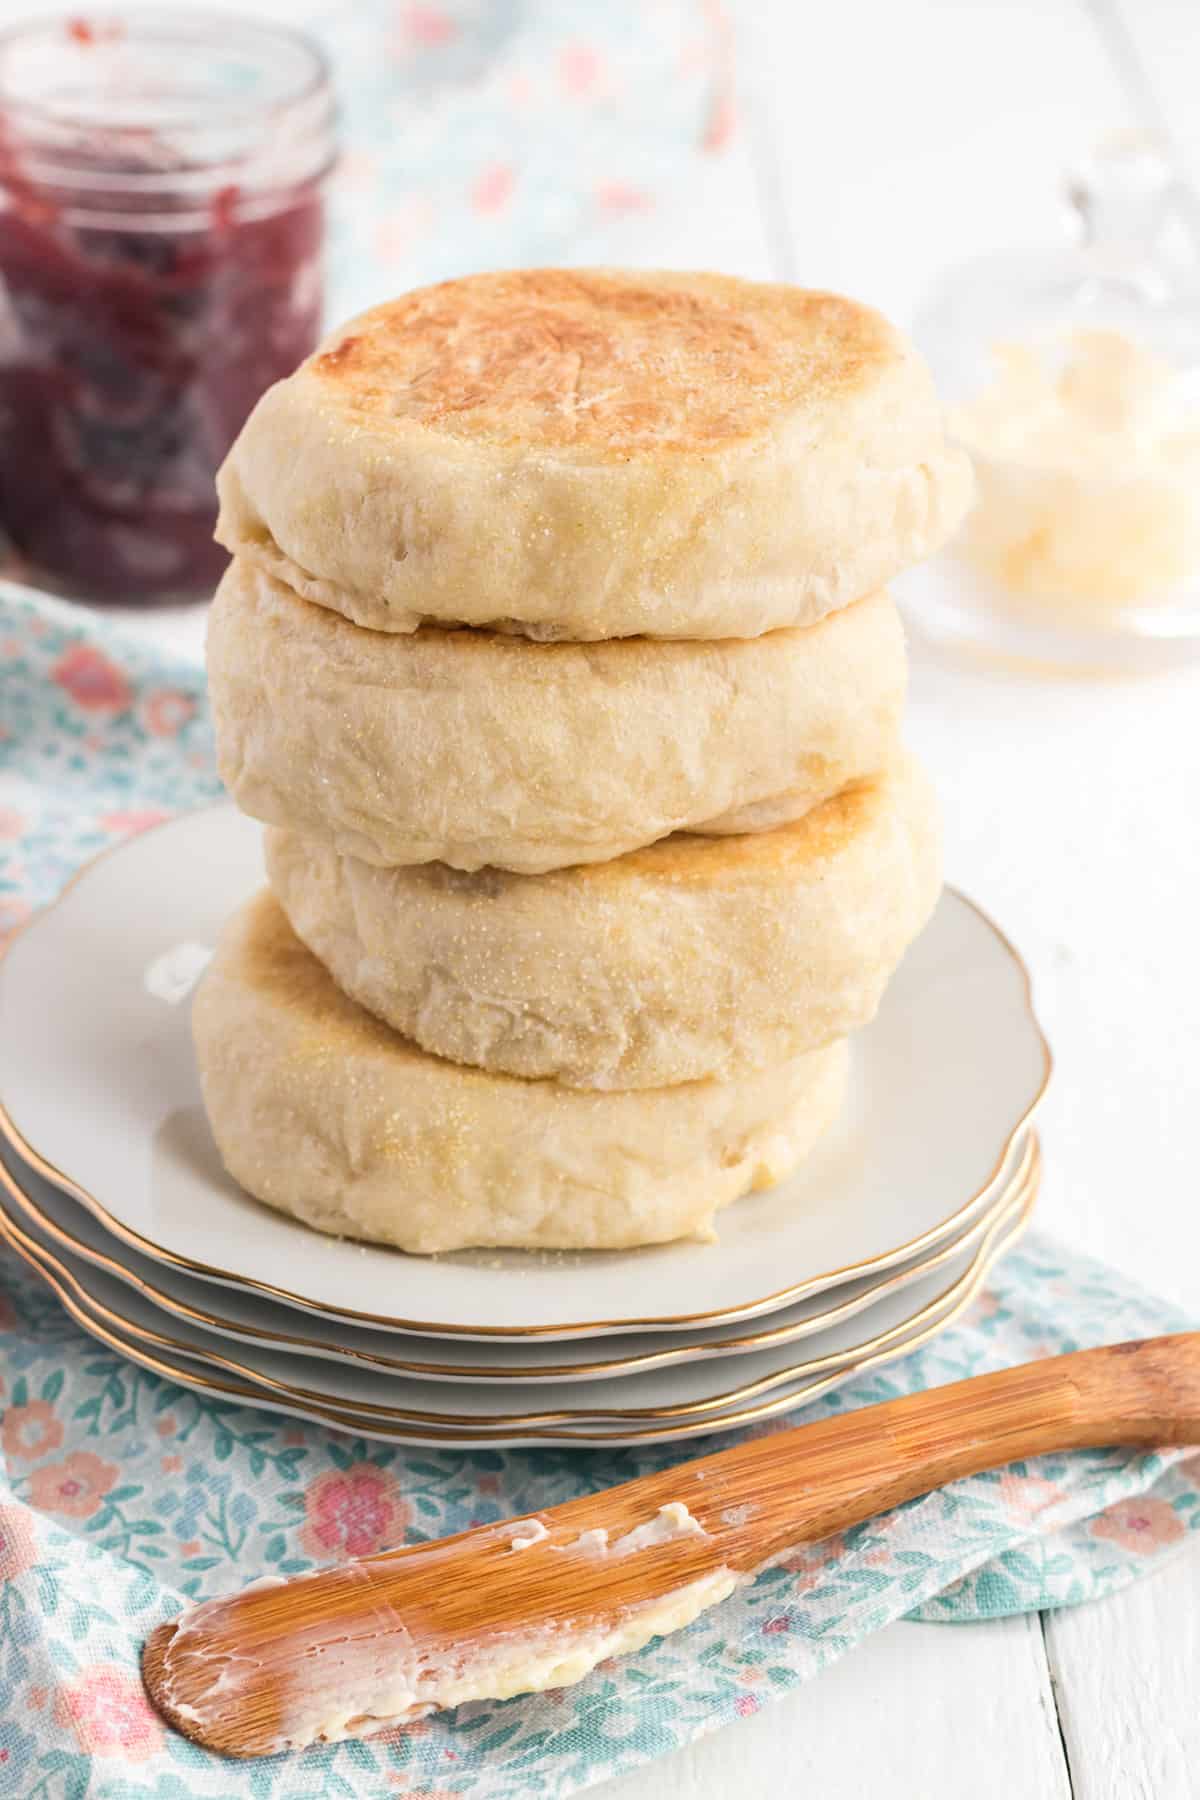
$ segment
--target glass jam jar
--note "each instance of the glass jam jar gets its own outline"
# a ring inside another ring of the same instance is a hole
[[[39,20],[0,32],[0,535],[13,574],[75,597],[137,604],[209,594],[227,559],[213,541],[215,471],[258,396],[310,352],[319,334],[322,294],[323,187],[334,156],[335,116],[327,65],[320,49],[298,33],[225,15],[137,9],[123,14]]]
[[[949,409],[950,430],[972,455],[977,479],[976,505],[951,548],[900,585],[914,621],[936,636],[1028,660],[1080,667],[1130,668],[1200,651],[1200,221],[1168,152],[1150,137],[1127,133],[1106,141],[1070,180],[1067,193],[1077,222],[1078,248],[989,257],[948,273],[915,322],[915,336],[930,360]]]

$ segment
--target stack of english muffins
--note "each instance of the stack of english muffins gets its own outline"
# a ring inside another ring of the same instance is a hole
[[[948,445],[926,368],[879,315],[841,297],[708,275],[529,270],[472,278],[415,292],[356,319],[258,404],[222,471],[219,538],[235,557],[212,608],[208,668],[222,775],[241,809],[265,823],[269,888],[231,921],[197,996],[193,1021],[206,1105],[226,1166],[251,1193],[323,1230],[426,1252],[474,1246],[625,1247],[708,1233],[716,1209],[793,1168],[836,1112],[846,1083],[847,1035],[868,1022],[903,951],[930,914],[940,883],[936,809],[926,779],[900,745],[906,653],[886,580],[939,546],[959,520],[970,490],[966,460]]]

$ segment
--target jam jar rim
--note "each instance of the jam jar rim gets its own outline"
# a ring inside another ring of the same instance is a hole
[[[177,118],[164,117],[160,129],[199,132],[218,123],[303,121],[307,138],[318,150],[294,173],[255,178],[252,149],[160,170],[131,169],[88,158],[87,165],[62,157],[60,145],[23,141],[19,155],[25,176],[43,188],[57,188],[85,205],[90,189],[112,201],[118,195],[144,201],[160,195],[165,202],[163,216],[174,224],[192,198],[207,195],[227,181],[261,201],[322,182],[337,161],[337,109],[330,58],[317,37],[296,27],[208,6],[181,8],[132,5],[100,17],[165,45],[202,46],[215,32],[236,34],[243,42],[286,43],[305,63],[292,87],[262,98],[238,98],[182,107]],[[20,127],[97,134],[114,147],[146,138],[145,125],[103,121],[5,90],[5,52],[22,41],[50,41],[79,22],[80,12],[64,10],[48,15],[29,15],[0,25],[0,114]]]

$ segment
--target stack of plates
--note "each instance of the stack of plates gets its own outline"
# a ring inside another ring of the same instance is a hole
[[[0,1235],[47,1280],[82,1327],[131,1358],[207,1395],[235,1398],[401,1444],[617,1444],[689,1438],[785,1412],[852,1375],[913,1350],[959,1317],[1030,1216],[1041,1164],[1031,1121],[1051,1065],[1017,953],[974,905],[950,890],[892,982],[875,1023],[856,1039],[850,1098],[839,1122],[799,1172],[771,1191],[740,1201],[719,1217],[720,1241],[617,1253],[474,1252],[428,1258],[323,1237],[248,1198],[224,1173],[203,1118],[185,1002],[223,920],[262,880],[258,830],[224,805],[162,826],[96,861],[14,943],[0,968]]]

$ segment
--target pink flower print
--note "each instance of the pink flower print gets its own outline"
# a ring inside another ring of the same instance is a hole
[[[196,714],[197,702],[193,696],[181,690],[161,689],[150,695],[144,703],[143,716],[146,727],[153,735],[161,737],[176,737]]]
[[[711,39],[704,35],[695,35],[686,40],[682,46],[679,59],[679,73],[686,77],[710,66],[712,47]]]
[[[844,1535],[839,1533],[815,1545],[802,1548],[782,1561],[781,1566],[789,1573],[798,1578],[796,1584],[798,1591],[805,1592],[817,1586],[826,1568],[844,1551]]]
[[[22,814],[13,807],[0,807],[0,839],[15,840],[19,838],[25,829],[26,822]]]
[[[515,175],[510,165],[496,164],[486,168],[475,181],[471,194],[471,205],[475,212],[482,215],[493,215],[503,211],[511,197],[515,184]]]
[[[1001,1300],[994,1290],[985,1287],[978,1295],[973,1304],[973,1315],[978,1320],[984,1320],[995,1316],[1001,1309]]]
[[[612,214],[628,214],[653,210],[653,202],[649,194],[644,190],[624,181],[614,180],[601,183],[596,190],[597,201],[604,212]]]
[[[602,66],[600,55],[591,45],[576,43],[564,47],[559,59],[559,71],[564,89],[572,98],[581,99],[594,92],[600,81]]]
[[[36,1459],[57,1449],[63,1441],[63,1426],[54,1413],[52,1405],[48,1401],[36,1400],[25,1405],[11,1407],[6,1411],[0,1431],[0,1445],[8,1456],[30,1460]]]
[[[752,1694],[742,1694],[735,1698],[734,1709],[739,1716],[750,1716],[758,1712],[760,1704],[758,1698]]]
[[[317,1477],[308,1487],[305,1497],[305,1521],[300,1540],[306,1552],[313,1557],[361,1556],[396,1543],[407,1521],[408,1509],[392,1476],[371,1462],[361,1462],[345,1470],[331,1470]]]
[[[379,259],[385,263],[396,264],[406,258],[429,232],[431,217],[429,203],[421,199],[414,199],[378,221],[374,231],[374,248]]]
[[[160,1464],[162,1471],[167,1474],[176,1474],[183,1468],[183,1458],[177,1454],[169,1454],[163,1456]]]
[[[336,167],[335,178],[339,186],[345,191],[356,192],[367,190],[374,186],[378,178],[378,158],[370,152],[360,149],[343,151]]]
[[[786,1617],[778,1616],[766,1620],[760,1629],[764,1635],[774,1635],[786,1633],[789,1629],[789,1623]]]
[[[477,1481],[477,1489],[480,1494],[494,1495],[499,1493],[500,1487],[500,1479],[498,1475],[486,1473],[480,1475]]]
[[[160,1416],[155,1425],[156,1434],[162,1437],[170,1437],[175,1435],[179,1429],[177,1419],[173,1413],[167,1412]]]
[[[1054,1484],[1039,1476],[1022,1476],[1006,1470],[1001,1474],[999,1483],[1001,1496],[1005,1503],[1022,1518],[1033,1519],[1054,1507],[1065,1498],[1063,1491]]]
[[[140,1681],[116,1665],[97,1665],[60,1688],[55,1702],[54,1715],[58,1725],[72,1727],[83,1752],[101,1756],[116,1756],[126,1763],[144,1763],[161,1749],[164,1729],[146,1699]]]
[[[66,652],[52,669],[52,677],[80,708],[86,711],[119,713],[130,705],[132,697],[131,687],[120,667],[97,649],[78,644]]]
[[[30,917],[31,909],[28,902],[16,896],[6,895],[0,897],[0,944],[2,944],[22,927]]]
[[[732,90],[727,88],[717,94],[711,107],[701,141],[703,150],[716,154],[725,149],[733,137],[736,121],[736,106]]]
[[[45,1465],[34,1472],[30,1481],[31,1500],[39,1509],[78,1519],[91,1517],[98,1511],[103,1497],[115,1485],[119,1475],[119,1467],[90,1452],[79,1451],[56,1463]]]
[[[200,1540],[191,1539],[180,1544],[179,1548],[181,1556],[188,1558],[200,1554],[204,1547]]]
[[[401,27],[408,41],[416,47],[424,49],[440,48],[453,41],[458,36],[458,25],[454,19],[438,7],[421,4],[404,6],[401,12]]]
[[[106,831],[123,835],[132,835],[152,828],[166,821],[171,816],[166,810],[151,808],[114,811],[101,816],[98,823]]]
[[[26,1509],[18,1506],[0,1506],[0,1585],[17,1577],[33,1566],[37,1558],[37,1549],[30,1518]]]
[[[1094,1536],[1110,1540],[1135,1553],[1146,1555],[1185,1536],[1185,1526],[1168,1502],[1152,1496],[1125,1500],[1107,1509],[1092,1523],[1091,1530]]]

